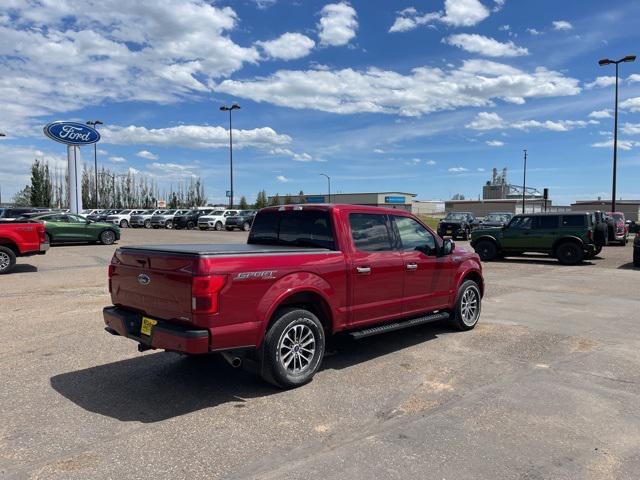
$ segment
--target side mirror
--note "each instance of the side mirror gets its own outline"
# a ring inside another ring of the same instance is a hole
[[[442,250],[443,256],[445,256],[451,254],[455,249],[455,245],[454,241],[449,238],[445,238],[443,244]]]

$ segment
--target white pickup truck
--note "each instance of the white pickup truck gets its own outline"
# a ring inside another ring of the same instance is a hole
[[[198,220],[198,228],[201,230],[207,230],[212,228],[217,231],[221,231],[225,225],[226,218],[230,216],[235,216],[239,214],[239,210],[215,210],[210,214],[205,216],[201,216]]]

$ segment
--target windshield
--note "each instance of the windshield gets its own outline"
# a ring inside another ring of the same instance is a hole
[[[612,216],[616,222],[620,222],[624,221],[624,215],[619,213],[613,213]]]
[[[463,213],[448,213],[444,220],[455,220],[457,221],[462,220],[466,220],[467,216],[467,214]]]
[[[219,216],[224,214],[224,211],[220,210],[216,210],[218,211],[214,211],[210,214],[214,216]]]
[[[507,223],[510,219],[509,215],[503,214],[489,214],[485,219],[486,222]]]
[[[248,241],[248,244],[280,245],[306,247],[325,248],[332,250],[336,249],[329,211],[305,210],[287,210],[285,211],[271,211],[259,213],[255,218]]]

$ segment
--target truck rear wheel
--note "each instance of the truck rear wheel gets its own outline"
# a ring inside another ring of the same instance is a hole
[[[16,256],[13,250],[4,246],[0,246],[0,274],[5,274],[10,272],[14,268],[16,261]]]
[[[220,221],[216,222],[214,227],[216,231],[221,231],[223,227],[223,226],[222,222],[218,222]]]
[[[287,308],[276,313],[276,319],[267,332],[263,344],[261,375],[263,379],[281,388],[291,388],[303,385],[311,381],[322,361],[325,347],[324,329],[319,319],[314,314],[307,310],[296,308]]]
[[[559,262],[564,265],[576,265],[582,262],[584,258],[584,252],[580,246],[573,242],[565,242],[558,246],[556,252],[556,256]]]
[[[475,281],[471,280],[466,280],[459,288],[453,313],[450,321],[453,327],[461,331],[473,329],[477,323],[479,319],[481,311],[481,295],[479,287]]]

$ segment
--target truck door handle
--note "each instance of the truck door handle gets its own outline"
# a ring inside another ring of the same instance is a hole
[[[356,270],[358,274],[370,274],[371,272],[371,268],[369,267],[356,267]]]
[[[415,263],[410,263],[406,265],[406,270],[410,271],[414,271],[418,269],[418,265]]]

